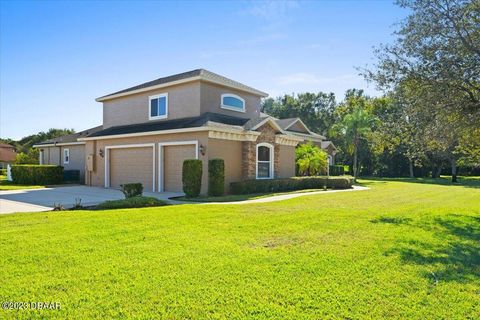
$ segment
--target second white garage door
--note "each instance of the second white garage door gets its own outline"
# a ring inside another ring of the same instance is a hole
[[[124,148],[112,149],[109,151],[110,167],[110,187],[119,188],[121,184],[130,183],[142,183],[145,191],[152,191],[153,183],[153,148],[149,147],[140,147],[136,148]]]
[[[196,155],[195,149],[195,145],[174,145],[170,146],[164,146],[163,149],[164,162],[163,175],[163,185],[165,191],[176,192],[182,192],[183,187],[182,184],[182,173],[183,161],[186,159],[195,159]]]

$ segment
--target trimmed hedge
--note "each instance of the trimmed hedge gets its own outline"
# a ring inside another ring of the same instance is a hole
[[[320,176],[313,176],[311,177],[297,177],[280,179],[258,180],[250,180],[231,183],[231,190],[232,194],[241,194],[264,193],[289,191],[307,189],[320,189],[325,187],[336,189],[347,189],[352,188],[353,178],[349,176],[332,177]]]
[[[225,174],[224,170],[225,168],[223,159],[211,159],[208,163],[209,180],[208,191],[209,196],[220,196],[224,195],[225,179]]]
[[[111,209],[134,208],[163,206],[168,204],[164,201],[151,197],[135,196],[137,197],[133,197],[126,199],[118,200],[106,201],[97,205],[94,209],[103,210]]]
[[[332,176],[341,176],[345,174],[345,169],[343,165],[330,165],[329,168],[329,175]]]
[[[0,169],[0,175],[2,175],[6,176],[7,174],[7,169]]]
[[[124,184],[120,185],[122,193],[123,193],[126,199],[133,198],[133,197],[142,196],[143,192],[143,187],[142,183],[126,183],[128,184]]]
[[[197,159],[188,159],[183,161],[182,176],[183,190],[187,197],[198,197],[200,193],[201,187],[202,173],[202,161]]]
[[[11,170],[13,183],[17,184],[30,185],[46,185],[59,184],[63,182],[63,172],[64,168],[62,166],[50,165],[12,165]]]

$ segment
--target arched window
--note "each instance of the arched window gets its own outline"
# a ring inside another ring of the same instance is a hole
[[[265,143],[261,143],[257,145],[256,154],[256,179],[272,179],[274,175],[274,148],[271,144]]]
[[[222,94],[221,97],[221,108],[240,112],[245,112],[245,100],[242,98],[236,95],[232,94]]]

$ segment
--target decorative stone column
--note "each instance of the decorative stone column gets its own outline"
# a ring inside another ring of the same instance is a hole
[[[244,141],[242,144],[242,180],[251,180],[256,178],[256,142]]]

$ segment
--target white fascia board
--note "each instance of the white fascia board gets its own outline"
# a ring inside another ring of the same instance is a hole
[[[317,136],[313,135],[305,134],[289,131],[288,134],[297,135],[295,136],[303,137],[305,141],[306,140],[310,140],[318,142],[320,142],[324,141],[325,138],[324,137],[319,135]]]
[[[271,124],[273,124],[274,128],[275,128],[279,131],[284,134],[286,134],[286,132],[271,118],[269,117],[267,118],[256,125],[249,130],[255,130],[259,128],[268,122]]]
[[[84,142],[80,141],[78,142],[60,143],[45,144],[35,145],[31,146],[34,148],[48,147],[63,146],[79,145],[83,145],[86,143]],[[82,139],[77,139],[80,140]]]

